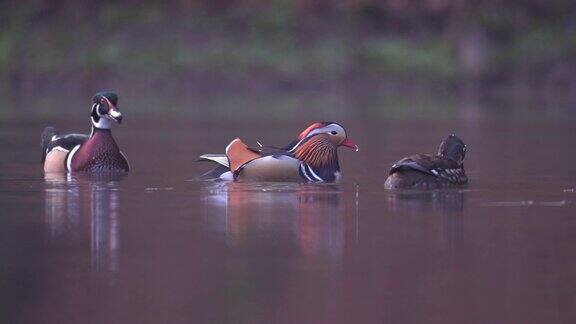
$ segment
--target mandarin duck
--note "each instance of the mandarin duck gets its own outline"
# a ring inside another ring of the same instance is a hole
[[[468,179],[465,173],[463,162],[466,152],[466,146],[462,140],[453,134],[443,140],[439,147],[436,155],[419,154],[404,158],[392,165],[387,179],[384,185],[386,189],[433,189],[458,185],[464,185],[468,183]]]
[[[338,147],[342,146],[358,150],[357,145],[347,138],[346,131],[340,124],[333,122],[319,122],[311,125],[300,133],[298,137],[286,146],[282,147],[265,146],[249,147],[238,138],[233,140],[226,148],[226,154],[207,154],[200,156],[200,161],[209,161],[217,163],[217,167],[202,176],[203,179],[218,178],[226,180],[247,181],[261,181],[282,182],[287,181],[320,182],[332,182],[340,180],[340,169],[337,152]]]
[[[76,134],[61,135],[54,127],[46,127],[41,135],[42,155],[42,161],[45,173],[58,172],[74,172],[78,171],[91,172],[128,172],[130,168],[126,158],[119,148],[111,134],[112,122],[121,123],[123,117],[117,107],[118,96],[111,92],[99,92],[92,99],[91,117],[92,129],[90,135]]]

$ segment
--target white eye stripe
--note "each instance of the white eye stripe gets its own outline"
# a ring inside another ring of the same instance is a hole
[[[325,133],[332,134],[330,133],[335,132],[337,133],[332,135],[344,134],[345,136],[345,132],[344,130],[340,125],[334,124],[329,124],[329,125],[315,129],[309,133],[306,137],[309,137],[318,134]]]
[[[326,126],[317,128],[309,132],[305,137],[301,139],[292,147],[287,151],[289,152],[293,152],[307,139],[315,135],[320,134],[329,134],[333,131],[338,132],[334,136],[338,135],[346,137],[346,133],[343,127],[339,125],[334,123],[335,124],[330,124]]]

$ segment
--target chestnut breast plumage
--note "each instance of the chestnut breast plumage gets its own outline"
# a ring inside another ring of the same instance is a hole
[[[85,142],[71,157],[70,166],[70,171],[95,172],[125,172],[129,171],[129,166],[127,161],[114,140],[109,130],[97,130],[92,137]]]

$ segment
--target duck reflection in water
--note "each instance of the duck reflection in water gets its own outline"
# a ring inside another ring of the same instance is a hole
[[[425,226],[426,222],[421,219],[421,215],[438,217],[440,219],[441,231],[445,243],[450,247],[454,247],[462,242],[464,238],[463,234],[464,222],[464,202],[466,190],[449,189],[447,190],[434,190],[430,191],[412,190],[393,192],[388,193],[388,206],[390,211],[407,216],[414,216],[414,231],[420,226]]]
[[[402,213],[412,213],[416,214],[421,213],[437,212],[444,213],[462,213],[464,206],[463,202],[465,191],[463,190],[433,190],[429,191],[425,190],[411,190],[391,192],[387,195],[388,199],[388,205],[391,211]]]
[[[260,183],[206,182],[204,199],[207,217],[205,224],[209,229],[225,234],[229,246],[241,248],[263,246],[270,248],[286,244],[297,244],[304,255],[326,254],[332,256],[338,256],[342,254],[344,243],[344,209],[341,200],[342,192],[338,185]]]
[[[49,229],[50,240],[55,244],[68,244],[78,246],[85,246],[88,241],[90,242],[90,266],[93,271],[109,271],[114,272],[118,270],[119,231],[119,206],[120,200],[118,188],[118,183],[125,176],[121,174],[58,174],[45,174],[45,187],[44,191],[46,224]]]

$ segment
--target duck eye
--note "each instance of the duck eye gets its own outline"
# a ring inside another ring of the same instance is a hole
[[[335,131],[331,131],[330,134],[335,135],[339,134]]]
[[[104,99],[102,98],[100,98],[100,103],[103,103],[101,104],[105,103]]]

